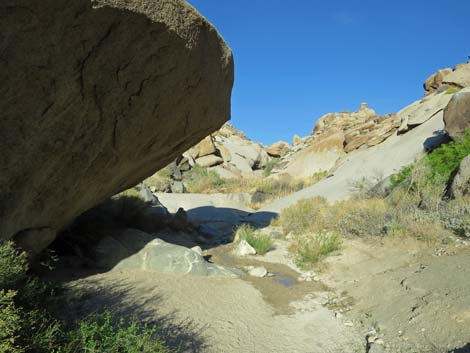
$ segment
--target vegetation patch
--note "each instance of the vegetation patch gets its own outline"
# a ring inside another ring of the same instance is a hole
[[[242,224],[236,231],[235,240],[239,241],[244,240],[254,248],[258,254],[262,255],[273,249],[274,243],[272,237],[266,234],[262,234],[251,226],[246,224]]]
[[[47,283],[29,274],[26,255],[15,248],[12,242],[2,242],[0,246],[0,353],[98,353],[121,352],[138,353],[136,352],[157,353],[169,352],[164,342],[158,334],[157,329],[152,326],[138,323],[134,319],[127,322],[123,319],[114,317],[106,311],[78,322],[71,322],[67,323],[57,317],[60,304],[64,302],[61,288]]]
[[[296,264],[303,269],[306,269],[311,267],[327,256],[339,250],[342,242],[340,237],[333,233],[321,232],[314,235],[307,235],[295,238],[289,249],[291,253],[293,253],[295,258]]]
[[[470,154],[470,132],[467,131],[462,139],[441,146],[413,164],[405,167],[391,178],[391,191],[386,195],[371,189],[373,184],[361,183],[357,195],[349,200],[331,203],[320,197],[302,200],[296,204],[283,210],[276,222],[292,240],[290,250],[299,264],[303,266],[317,262],[338,248],[342,238],[348,237],[389,236],[400,236],[412,237],[427,243],[446,242],[453,236],[470,236],[470,198],[466,197],[454,200],[448,200],[445,195],[447,185],[451,176],[465,157]]]
[[[458,92],[463,88],[456,86],[451,86],[447,88],[445,92],[447,94],[453,94]]]

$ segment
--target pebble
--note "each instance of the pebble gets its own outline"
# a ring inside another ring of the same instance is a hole
[[[265,277],[268,273],[268,271],[263,267],[256,267],[250,270],[249,270],[248,274],[251,276],[261,278]]]

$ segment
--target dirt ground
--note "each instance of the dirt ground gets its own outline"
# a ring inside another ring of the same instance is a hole
[[[73,302],[70,314],[82,315],[104,307],[159,324],[172,346],[179,346],[184,352],[283,352],[327,353],[386,352],[426,353],[469,352],[465,347],[470,341],[470,246],[461,242],[438,248],[409,240],[400,239],[385,242],[358,240],[345,242],[340,254],[329,258],[316,271],[318,282],[299,281],[299,272],[288,256],[285,242],[278,239],[275,250],[265,255],[239,259],[230,254],[234,245],[224,245],[204,252],[209,261],[240,269],[249,266],[264,266],[273,275],[263,278],[256,278],[245,275],[235,278],[196,277],[135,271],[131,272],[112,271],[107,273],[88,276],[69,282],[68,286],[81,295],[80,300]]]

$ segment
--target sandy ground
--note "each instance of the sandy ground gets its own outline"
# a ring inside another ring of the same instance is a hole
[[[306,352],[310,353],[401,352],[411,353],[470,352],[464,347],[470,340],[470,246],[460,244],[437,248],[417,242],[402,239],[383,243],[379,241],[346,241],[340,254],[329,259],[316,270],[321,282],[299,282],[297,269],[288,256],[285,242],[278,241],[276,249],[266,255],[243,259],[231,256],[232,244],[205,251],[211,261],[240,269],[249,265],[266,267],[274,276],[260,279],[247,276],[233,279],[183,276],[145,272],[112,272],[87,276],[68,283],[75,293],[81,293],[80,301],[74,304],[69,314],[85,314],[107,307],[119,312],[157,323],[173,345],[187,352]]]

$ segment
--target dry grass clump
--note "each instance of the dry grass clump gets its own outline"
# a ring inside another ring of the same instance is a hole
[[[273,244],[274,244],[273,240],[270,236],[266,234],[262,234],[258,231],[257,231],[251,226],[246,224],[242,224],[236,231],[235,240],[238,241],[245,240],[256,250],[257,254],[262,255],[273,249]]]
[[[296,204],[283,210],[279,218],[279,223],[282,227],[285,233],[291,233],[298,235],[309,233],[314,233],[326,231],[335,233],[344,236],[356,236],[379,235],[383,234],[387,218],[386,208],[384,200],[378,199],[354,199],[330,204],[323,198],[318,197],[311,199],[307,199],[301,200]]]
[[[260,193],[264,196],[262,201],[253,201],[250,206],[255,209],[275,199],[281,198],[314,184],[324,178],[328,174],[325,172],[320,172],[306,178],[294,178],[289,175],[284,174],[269,178],[265,177],[255,177],[227,179],[221,177],[214,171],[196,165],[192,170],[187,173],[185,177],[185,185],[188,192],[193,193],[211,194],[216,193],[249,193],[251,194]]]
[[[333,233],[322,232],[312,235],[307,235],[296,237],[290,245],[289,250],[294,256],[297,265],[302,268],[308,268],[320,261],[322,259],[340,249],[341,244],[342,242],[340,237]]]

